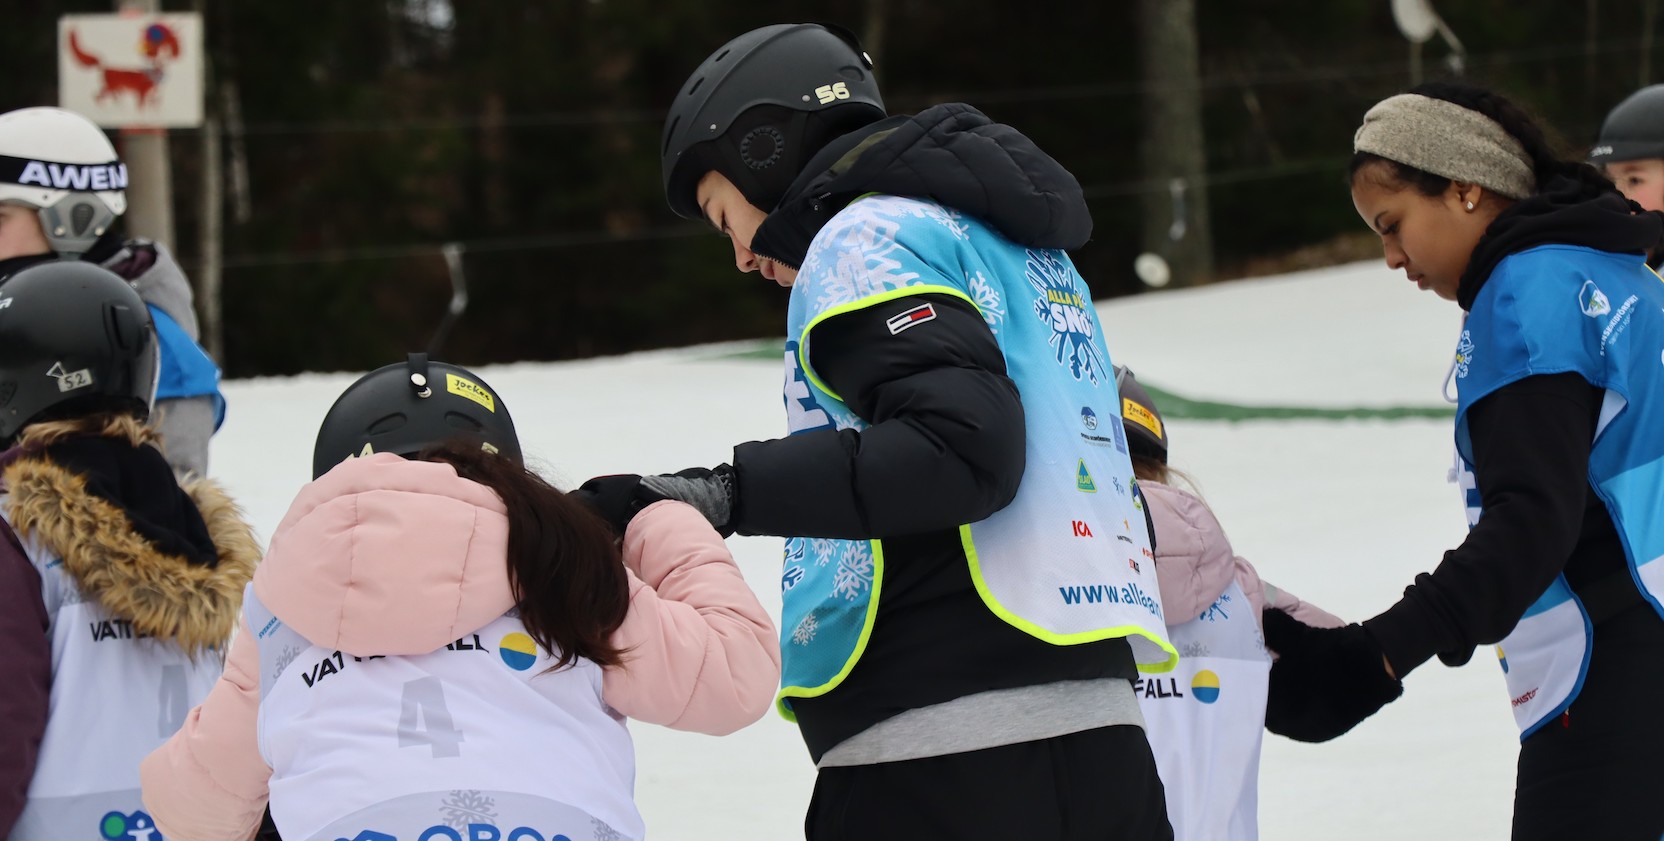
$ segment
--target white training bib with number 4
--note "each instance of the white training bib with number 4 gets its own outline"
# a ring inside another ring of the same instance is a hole
[[[604,705],[601,668],[587,659],[552,673],[553,658],[536,646],[514,615],[505,616],[431,653],[412,656],[362,657],[311,644],[263,608],[250,587],[244,606],[262,661],[259,751],[273,770],[270,786],[272,814],[285,840],[362,841],[475,841],[619,841],[642,838],[644,828],[633,802],[634,751],[623,717]]]

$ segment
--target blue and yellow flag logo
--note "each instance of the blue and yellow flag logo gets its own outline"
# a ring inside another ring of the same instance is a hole
[[[536,643],[525,633],[514,632],[505,635],[499,642],[498,648],[501,659],[510,668],[516,671],[525,671],[535,664],[537,653]]]

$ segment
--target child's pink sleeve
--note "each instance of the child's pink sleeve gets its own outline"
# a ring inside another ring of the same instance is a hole
[[[624,537],[624,561],[630,572],[630,608],[624,623],[614,634],[613,643],[626,651],[623,666],[604,671],[605,702],[621,713],[640,721],[715,735],[729,734],[759,719],[769,708],[781,673],[776,627],[742,576],[723,540],[694,508],[678,502],[666,501],[653,504],[634,517]]]
[[[1268,606],[1281,610],[1303,623],[1315,627],[1339,628],[1347,624],[1343,619],[1327,611],[1267,582],[1265,586]]]
[[[174,841],[221,841],[252,838],[260,824],[266,804],[271,770],[258,753],[257,720],[260,693],[258,649],[245,617],[232,641],[224,672],[204,703],[190,712],[181,730],[141,763],[142,797],[161,834]]]
[[[1341,627],[1347,624],[1344,620],[1260,578],[1253,566],[1241,558],[1237,558],[1237,579],[1259,612],[1271,608],[1280,610],[1305,624],[1315,627]]]

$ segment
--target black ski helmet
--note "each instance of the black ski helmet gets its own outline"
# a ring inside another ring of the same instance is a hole
[[[1118,365],[1114,367],[1117,387],[1121,401],[1121,416],[1131,454],[1144,456],[1166,464],[1168,459],[1168,439],[1165,420],[1146,389],[1137,381],[1130,369]]]
[[[696,219],[701,215],[695,196],[698,180],[707,172],[717,170],[729,178],[753,206],[771,211],[809,159],[832,139],[887,116],[872,71],[872,62],[853,34],[839,26],[814,24],[778,24],[759,28],[733,39],[708,57],[689,77],[671,105],[663,133],[661,152],[666,194],[672,209],[680,216]]]
[[[510,414],[499,396],[483,379],[463,368],[447,363],[428,360],[426,354],[415,353],[404,362],[384,366],[359,378],[336,399],[320,426],[314,450],[314,480],[348,458],[384,452],[410,457],[427,447],[458,437],[477,439],[483,448],[520,463],[523,456]]]
[[[1641,89],[1627,97],[1609,112],[1601,128],[1598,140],[1588,155],[1589,163],[1596,165],[1651,158],[1664,158],[1664,84],[1656,84]]]
[[[141,419],[147,418],[157,388],[159,350],[150,313],[137,291],[126,280],[98,265],[77,261],[52,261],[21,270],[0,285],[0,440],[11,441],[29,423],[105,410],[129,411]]]

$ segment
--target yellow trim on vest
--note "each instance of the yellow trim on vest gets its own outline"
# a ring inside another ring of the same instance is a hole
[[[1179,663],[1179,654],[1170,642],[1140,626],[1134,625],[1118,626],[1068,634],[1053,632],[1019,616],[1007,608],[995,598],[983,577],[970,525],[961,525],[960,530],[963,551],[968,561],[974,585],[989,610],[1005,622],[1043,641],[1056,645],[1074,645],[1114,638],[1139,636],[1156,645],[1169,656],[1164,662],[1148,664],[1138,663],[1139,672],[1158,673],[1172,671]]]
[[[944,294],[962,299],[976,308],[976,303],[965,293],[952,287],[928,284],[903,287],[872,295],[827,309],[805,324],[798,338],[798,363],[806,378],[822,391],[842,403],[844,399],[818,378],[809,364],[809,334],[812,329],[831,317],[867,308],[874,305],[911,296],[925,294]]]
[[[874,624],[882,586],[884,567],[882,540],[870,540],[874,561],[873,584],[861,633],[850,655],[838,673],[825,683],[815,687],[786,686],[781,689],[776,698],[776,708],[782,718],[795,723],[796,719],[787,702],[790,697],[809,698],[824,695],[841,684],[861,657],[869,641]]]

